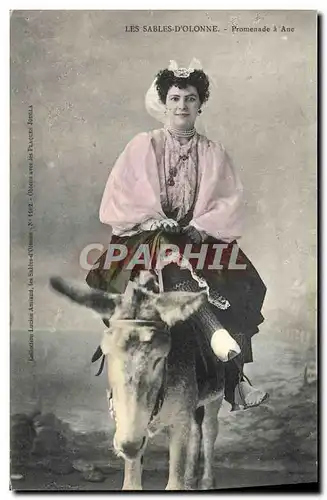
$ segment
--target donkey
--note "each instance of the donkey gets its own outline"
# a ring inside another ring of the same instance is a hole
[[[116,426],[113,443],[116,454],[125,460],[123,490],[142,490],[142,471],[143,455],[149,438],[167,427],[169,434],[169,477],[166,490],[213,489],[214,485],[213,463],[215,442],[218,432],[218,413],[224,397],[224,372],[223,363],[217,362],[216,383],[210,387],[206,383],[199,381],[197,358],[198,349],[194,332],[189,331],[188,319],[207,299],[206,293],[170,292],[155,293],[154,288],[148,284],[133,283],[131,296],[116,294],[75,286],[58,277],[52,277],[50,281],[52,288],[77,303],[95,310],[109,326],[102,339],[101,348],[106,360],[108,378]],[[198,481],[199,461],[202,441],[203,442],[204,468],[200,485]]]

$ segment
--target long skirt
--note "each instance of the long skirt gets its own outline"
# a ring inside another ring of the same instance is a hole
[[[200,283],[206,282],[209,292],[209,300],[207,305],[194,315],[194,321],[206,336],[211,334],[222,325],[235,339],[241,347],[241,363],[253,362],[251,343],[251,337],[259,331],[259,326],[264,320],[261,311],[266,292],[266,287],[252,263],[238,246],[236,240],[228,244],[214,238],[206,239],[205,244],[193,244],[191,248],[192,255],[188,252],[188,260],[192,269],[183,269],[175,262],[162,268],[162,274],[164,290],[186,290],[195,291],[200,290]],[[157,264],[157,258],[163,245],[175,245],[182,255],[186,255],[186,246],[191,244],[185,235],[168,233],[161,230],[157,231],[145,231],[129,237],[113,236],[108,249],[102,254],[86,277],[86,281],[91,288],[99,289],[113,293],[124,293],[129,281],[134,279],[141,270],[154,268]],[[112,260],[112,257],[116,258],[123,248],[125,249],[120,260]],[[200,258],[191,256],[200,255],[201,250],[205,256],[200,265]],[[217,266],[217,248],[220,248],[220,258]],[[193,279],[195,273],[197,280]]]

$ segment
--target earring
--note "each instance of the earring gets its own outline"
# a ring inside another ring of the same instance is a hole
[[[198,114],[201,114],[202,112],[202,110],[200,108],[198,111]]]

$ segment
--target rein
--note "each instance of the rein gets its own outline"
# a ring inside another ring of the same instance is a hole
[[[166,392],[167,371],[167,357],[164,362],[163,374],[162,383],[159,389],[156,400],[155,405],[153,409],[150,417],[149,424],[151,423],[154,417],[158,414],[162,407],[164,400]]]

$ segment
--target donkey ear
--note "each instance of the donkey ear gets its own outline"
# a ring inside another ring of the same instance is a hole
[[[194,313],[207,299],[207,295],[205,291],[199,293],[179,292],[168,292],[160,294],[156,300],[155,305],[162,319],[168,326],[172,326],[179,321],[184,321]]]
[[[95,290],[87,288],[84,288],[70,284],[60,277],[52,277],[50,280],[51,287],[58,292],[70,298],[74,302],[86,307],[90,308],[98,313],[102,316],[107,318],[112,315],[117,305],[121,304],[122,298],[120,294],[111,294],[99,290]]]

